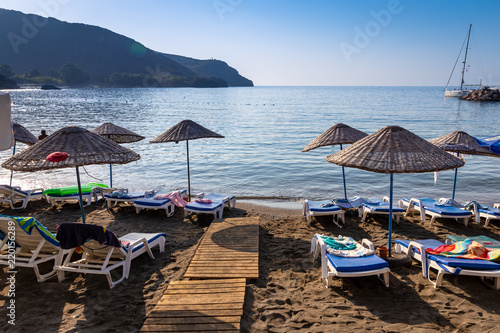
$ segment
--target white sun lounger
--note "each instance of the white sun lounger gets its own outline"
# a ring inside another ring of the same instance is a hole
[[[142,192],[129,192],[126,190],[119,190],[121,191],[113,192],[108,194],[104,194],[105,201],[105,205],[107,209],[116,205],[121,202],[128,203],[133,203],[137,200],[151,197],[155,194],[153,190]]]
[[[167,217],[173,216],[175,207],[171,199],[167,198],[163,199],[155,197],[142,198],[134,201],[134,205],[137,214],[143,209],[163,209],[166,211]],[[176,191],[181,197],[185,197],[187,194],[187,189],[182,191]],[[161,195],[160,193],[156,195]]]
[[[334,204],[329,200],[317,201],[311,201],[306,199],[303,204],[303,208],[302,212],[304,216],[306,216],[307,223],[310,224],[312,217],[321,216],[332,216],[334,222],[338,227],[343,228],[338,222],[339,218],[345,224],[345,212],[338,206]]]
[[[399,202],[399,207],[406,208],[406,216],[412,209],[420,212],[421,221],[425,221],[425,215],[431,215],[431,226],[436,218],[452,218],[456,220],[463,219],[463,220],[466,227],[471,216],[472,216],[472,212],[457,208],[453,206],[449,206],[439,205],[439,202],[431,198],[423,198],[419,199],[413,198],[410,199],[406,198],[402,198]]]
[[[386,287],[389,287],[389,276],[390,270],[388,262],[387,262],[374,254],[360,257],[342,257],[331,254],[327,252],[325,243],[321,238],[322,235],[316,234],[311,241],[311,251],[314,255],[314,259],[321,255],[322,279],[326,280],[326,287],[330,287],[332,284],[332,277],[360,277],[376,275],[384,283]],[[367,239],[362,239],[362,245],[374,251],[374,244]]]
[[[475,217],[475,221],[480,224],[481,218],[485,218],[485,222],[484,227],[488,226],[490,221],[492,220],[496,220],[500,219],[500,208],[496,208],[483,205],[480,205],[474,202],[473,205],[473,212]]]
[[[67,247],[65,244],[65,237],[73,238],[80,237],[81,232],[80,228],[92,229],[103,228],[95,225],[70,223],[64,223],[59,226],[59,230],[57,236],[61,243],[61,247],[66,247],[71,250],[65,260],[60,260],[61,264],[55,267],[59,281],[60,282],[65,279],[65,272],[69,272],[105,275],[111,289],[126,278],[128,278],[132,260],[142,254],[147,252],[152,260],[154,258],[151,249],[158,246],[160,251],[164,253],[166,233],[130,233],[116,240],[116,236],[109,231],[104,232],[107,243],[100,243],[98,240],[92,239],[85,241],[80,247],[83,251],[82,259],[72,261],[72,257],[77,247]],[[123,271],[119,280],[113,281],[110,272],[119,268]],[[119,247],[114,247],[107,244],[119,241]]]
[[[235,208],[236,200],[235,196],[224,196],[219,194],[213,193],[209,193],[207,196],[200,192],[193,201],[187,204],[184,208],[184,215],[186,216],[192,213],[213,214],[215,219],[222,218],[224,207]],[[196,202],[196,199],[208,199],[212,201],[211,203],[206,203]]]
[[[0,243],[0,265],[8,266],[10,270],[17,270],[17,267],[25,267],[33,269],[39,282],[43,282],[52,277],[56,276],[55,267],[50,272],[42,274],[40,272],[39,265],[46,262],[54,261],[54,267],[58,265],[66,252],[62,250],[54,234],[48,231],[42,224],[32,217],[11,217],[3,215],[0,218],[0,230],[4,235]]]
[[[14,187],[7,185],[0,185],[0,202],[5,202],[9,203],[12,209],[25,209],[30,200],[43,198],[44,189],[40,188],[24,191],[19,187]],[[16,202],[21,202],[21,206],[15,206]]]
[[[384,196],[383,200],[375,199],[367,199],[358,210],[359,211],[359,215],[362,219],[360,220],[363,222],[365,221],[368,214],[378,214],[389,215],[389,198]],[[398,208],[400,207],[393,206],[392,210],[393,216],[398,224],[399,223],[401,214],[406,211],[402,208]]]
[[[500,264],[488,260],[472,259],[464,259],[424,253],[426,248],[430,248],[434,249],[444,244],[436,239],[414,240],[405,240],[395,239],[395,251],[407,254],[422,264],[422,275],[426,278],[437,288],[441,285],[444,274],[475,276],[480,277],[485,284],[497,290],[500,289]],[[437,276],[435,282],[430,279],[430,269],[437,270]]]

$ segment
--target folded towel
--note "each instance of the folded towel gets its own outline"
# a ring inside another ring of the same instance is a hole
[[[171,199],[171,197],[172,193],[167,193],[169,194],[159,194],[154,197],[155,200],[162,200]]]
[[[320,207],[331,207],[335,205],[332,203],[327,203],[325,204],[320,204]]]
[[[325,243],[327,252],[330,254],[343,257],[361,257],[370,255],[374,254],[374,251],[364,247],[359,243],[350,237],[344,237],[339,235],[338,237],[334,237],[320,236]]]
[[[193,201],[200,203],[207,204],[212,203],[212,200],[208,199],[196,199]]]
[[[166,194],[159,194],[154,197],[155,200],[163,200],[170,199],[173,204],[178,207],[185,207],[187,203],[181,196],[178,191]]]

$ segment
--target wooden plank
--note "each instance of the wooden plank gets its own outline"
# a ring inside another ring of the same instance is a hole
[[[167,309],[173,311],[195,311],[200,312],[212,310],[224,310],[239,309],[243,309],[243,303],[239,302],[234,303],[214,304],[189,304],[173,305],[159,304],[155,307],[162,311]]]
[[[220,297],[217,295],[212,295],[216,298],[207,298],[205,294],[205,297],[195,296],[192,298],[188,298],[184,297],[180,298],[179,296],[172,298],[163,298],[163,297],[159,300],[158,304],[165,305],[183,305],[181,304],[190,305],[197,305],[202,304],[206,305],[213,304],[220,304],[233,303],[244,302],[244,296],[240,297]]]
[[[169,295],[188,294],[197,294],[197,295],[201,294],[212,293],[210,294],[217,293],[240,292],[243,293],[245,292],[245,288],[244,286],[242,287],[236,287],[214,288],[210,288],[210,287],[195,289],[197,290],[179,289],[172,289],[170,288],[166,290],[165,295]]]
[[[240,323],[219,323],[217,324],[188,325],[146,325],[142,327],[140,332],[190,332],[207,331],[230,332],[239,332],[240,328]]]
[[[235,279],[222,281],[217,279],[208,279],[204,281],[207,284],[221,284],[226,285],[229,283],[239,283],[245,285],[246,281],[243,279]],[[187,280],[183,280],[181,281],[174,281],[170,282],[169,287],[172,285],[198,285],[202,284],[198,281]]]
[[[239,309],[224,309],[206,310],[190,311],[172,310],[168,307],[162,306],[157,306],[148,316],[148,318],[161,317],[172,317],[176,318],[198,316],[196,317],[203,316],[243,316],[243,307]]]
[[[147,318],[144,325],[180,325],[197,324],[207,324],[230,323],[240,323],[241,319],[240,316],[193,316],[191,317],[174,318],[170,317],[163,317]]]

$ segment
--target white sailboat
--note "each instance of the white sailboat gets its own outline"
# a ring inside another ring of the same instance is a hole
[[[467,58],[469,46],[470,36],[472,24],[470,24],[469,29],[467,35],[467,41],[461,75],[460,88],[458,89],[451,89],[453,90],[448,89],[448,86],[454,71],[462,50],[461,49],[458,56],[445,88],[445,97],[462,97],[473,91],[473,89],[465,87],[469,86],[479,86],[477,85],[465,84],[464,79],[464,75],[466,70],[467,62]]]

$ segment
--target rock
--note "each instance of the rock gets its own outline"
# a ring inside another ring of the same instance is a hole
[[[500,92],[498,88],[491,89],[488,87],[484,87],[479,89],[478,89],[471,92],[465,96],[460,99],[466,100],[477,101],[500,101]]]
[[[62,89],[53,85],[47,84],[45,84],[41,86],[41,89],[44,90],[60,90]]]

